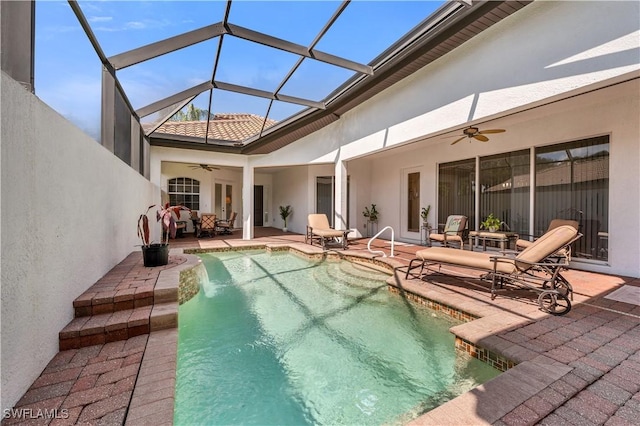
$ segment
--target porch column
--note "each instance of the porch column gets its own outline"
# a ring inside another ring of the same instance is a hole
[[[347,169],[346,162],[338,158],[335,165],[335,198],[334,203],[335,215],[334,219],[335,229],[339,230],[343,230],[347,229]]]
[[[253,221],[254,199],[254,167],[247,163],[243,167],[242,201],[243,205],[243,240],[249,240],[253,239],[254,232]]]

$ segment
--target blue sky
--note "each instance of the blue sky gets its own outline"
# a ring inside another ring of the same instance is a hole
[[[36,95],[95,138],[99,127],[101,64],[66,1],[36,1]],[[226,1],[90,1],[80,0],[79,4],[106,55],[110,56],[222,21],[226,5]],[[400,37],[428,16],[441,5],[441,1],[353,1],[315,48],[359,63],[368,63]],[[217,38],[118,71],[117,75],[132,105],[136,109],[211,79],[218,43]],[[228,22],[303,45],[309,45],[338,7],[341,2],[329,1],[233,1]],[[271,91],[275,90],[298,58],[294,55],[233,37],[225,36],[215,80]],[[293,77],[280,93],[320,101],[352,75],[352,71],[306,59]],[[248,112],[266,116],[268,100],[216,90],[213,96],[213,112]],[[305,107],[278,103],[272,109],[270,117],[280,121]],[[201,108],[208,107],[209,91],[195,98],[194,103]]]

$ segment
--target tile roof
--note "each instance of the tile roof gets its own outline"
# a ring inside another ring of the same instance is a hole
[[[265,120],[265,118],[255,114],[241,113],[225,113],[221,114],[215,114],[213,119],[209,123],[208,139],[212,139],[232,141],[243,141],[250,137],[259,133]],[[187,136],[204,138],[208,121],[166,121],[153,133],[158,134],[165,134]],[[278,122],[271,119],[267,119],[265,125],[265,129],[270,127]]]

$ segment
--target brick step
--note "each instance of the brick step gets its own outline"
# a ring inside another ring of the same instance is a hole
[[[129,288],[100,291],[94,287],[91,288],[74,300],[73,304],[75,317],[86,317],[129,310],[153,305],[154,301],[154,283]]]
[[[153,331],[168,328],[173,328],[177,326],[177,314],[178,306],[177,302],[158,304],[154,306],[143,306],[132,309],[128,309],[88,316],[75,317],[59,334],[59,350],[62,351],[127,339]]]

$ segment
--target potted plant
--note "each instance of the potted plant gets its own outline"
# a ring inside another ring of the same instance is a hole
[[[367,236],[370,236],[377,232],[377,224],[379,217],[379,213],[376,207],[376,204],[371,204],[371,207],[365,207],[364,212],[363,210],[363,215],[367,220],[366,228],[367,232]]]
[[[161,243],[151,243],[150,238],[148,213],[155,205],[149,206],[145,212],[139,216],[138,223],[138,235],[142,241],[142,247],[144,266],[149,267],[160,266],[168,264],[169,246],[169,237],[174,238],[177,230],[175,220],[171,213],[174,212],[178,215],[180,210],[190,210],[183,206],[169,206],[167,202],[164,208],[156,212],[157,221],[162,223],[163,233],[163,239]]]
[[[292,210],[290,205],[286,205],[288,206],[279,206],[279,209],[280,215],[284,222],[284,227],[282,228],[283,232],[287,232],[287,218],[292,214]]]
[[[489,230],[489,232],[493,232],[497,231],[500,227],[502,223],[502,221],[494,216],[491,212],[488,217],[480,224],[483,229]]]
[[[431,228],[431,227],[428,221],[428,217],[430,212],[431,206],[429,205],[425,208],[424,206],[421,210],[421,211],[420,215],[423,221],[423,224],[425,228]]]
[[[376,208],[376,204],[371,204],[371,208],[367,207],[366,206],[363,212],[363,216],[370,222],[376,222],[378,221],[379,213]]]

